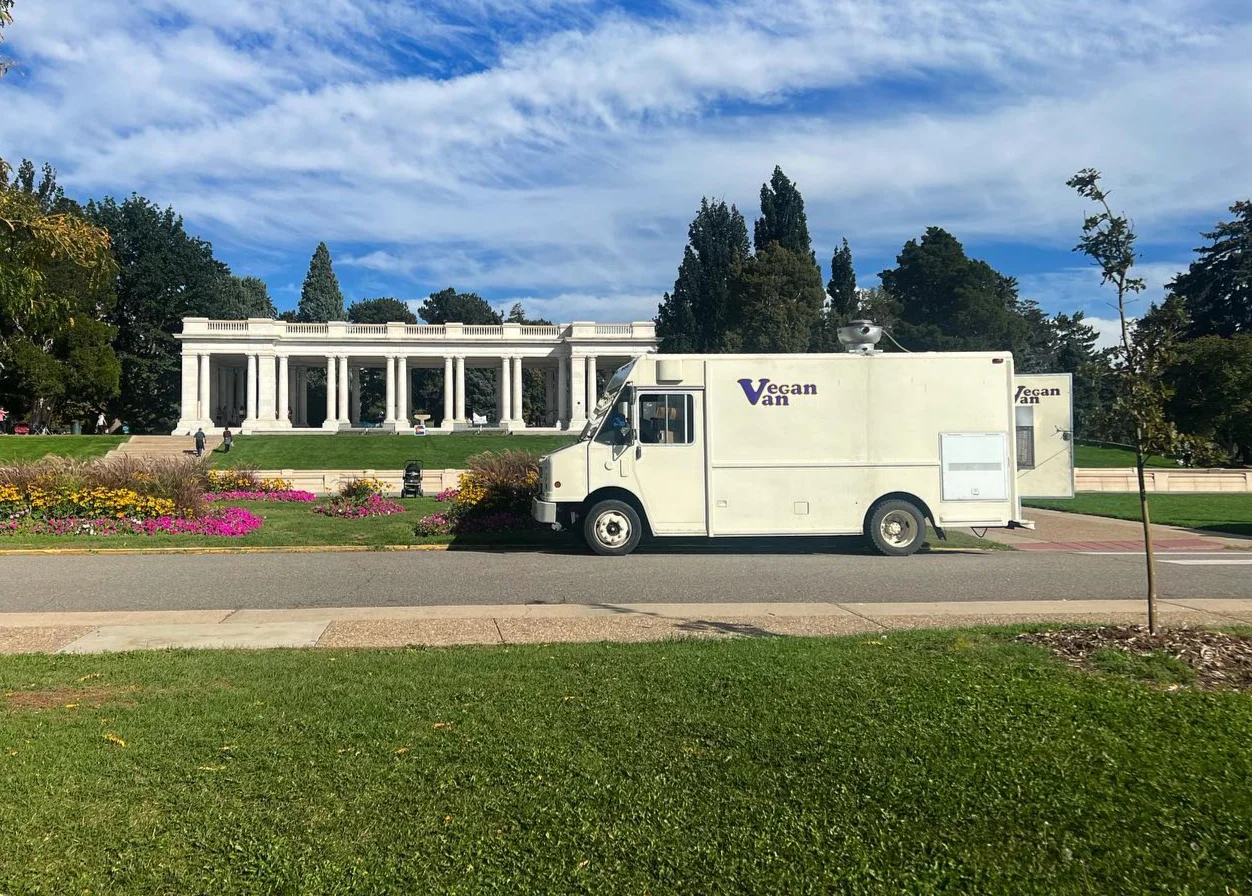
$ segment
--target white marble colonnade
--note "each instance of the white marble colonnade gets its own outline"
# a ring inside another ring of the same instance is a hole
[[[427,407],[432,432],[469,428],[475,415],[487,416],[490,426],[513,430],[532,427],[553,431],[580,430],[598,395],[597,381],[630,357],[657,350],[653,323],[603,324],[584,322],[556,326],[507,324],[494,326],[323,323],[299,324],[263,319],[230,322],[186,317],[182,334],[182,404],[176,434],[230,425],[247,432],[338,431],[376,423],[362,420],[362,381],[366,370],[376,371],[385,382],[384,410],[378,429],[407,433],[414,420],[412,373],[419,370],[442,378],[442,407]],[[466,369],[490,371],[495,385],[495,407],[471,407],[466,390]],[[524,409],[525,374],[533,369],[543,372],[543,407]],[[310,385],[319,377],[324,382],[325,408],[310,408]]]

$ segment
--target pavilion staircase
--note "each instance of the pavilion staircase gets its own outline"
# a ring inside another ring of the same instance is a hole
[[[105,455],[106,460],[122,457],[139,458],[182,458],[194,455],[194,441],[190,436],[181,435],[177,436],[133,436],[127,441],[120,444]],[[215,449],[222,442],[219,434],[206,437],[206,453]]]

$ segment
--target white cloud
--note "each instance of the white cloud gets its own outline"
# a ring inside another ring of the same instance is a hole
[[[1237,0],[1144,0],[1135,4],[1058,0],[803,0],[781,6],[762,0],[674,4],[653,20],[562,0],[407,3],[397,0],[335,0],[317,7],[271,0],[50,0],[20,8],[10,47],[31,72],[26,83],[7,79],[0,142],[7,153],[55,161],[67,186],[86,191],[140,192],[174,206],[218,244],[294,254],[302,266],[317,239],[352,247],[336,254],[337,265],[364,276],[509,294],[549,293],[547,317],[650,315],[674,275],[687,222],[702,194],[725,196],[751,216],[759,184],[778,161],[803,189],[819,256],[845,234],[856,252],[887,253],[931,223],[947,227],[964,240],[1030,243],[1053,250],[1073,245],[1084,208],[1063,180],[1082,166],[1099,166],[1147,242],[1192,244],[1196,226],[1251,190],[1245,160],[1252,152],[1252,75],[1252,14]],[[1088,275],[1066,269],[1022,279],[1051,307],[1103,308]]]

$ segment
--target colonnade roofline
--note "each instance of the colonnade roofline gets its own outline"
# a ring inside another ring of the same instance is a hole
[[[372,342],[380,340],[399,343],[439,344],[444,343],[534,343],[543,344],[587,342],[655,342],[655,325],[652,321],[623,323],[576,322],[553,325],[534,325],[506,323],[500,325],[436,324],[408,324],[401,322],[381,324],[362,324],[339,321],[323,323],[294,323],[271,319],[223,320],[189,317],[183,319],[183,331],[175,336],[180,339],[270,340],[297,341],[303,344],[321,342]]]

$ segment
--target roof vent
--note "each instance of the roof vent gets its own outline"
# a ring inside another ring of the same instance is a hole
[[[851,353],[866,354],[872,354],[881,353],[874,348],[883,335],[882,327],[874,324],[868,320],[854,320],[847,326],[839,328],[838,333],[839,342]]]

